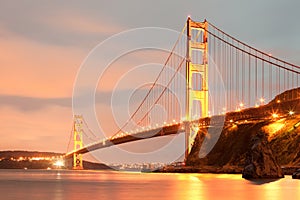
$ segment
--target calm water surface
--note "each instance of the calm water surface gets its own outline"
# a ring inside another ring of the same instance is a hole
[[[75,171],[53,170],[0,170],[0,200],[7,200],[14,199],[46,200],[50,199],[57,200],[82,200],[87,199],[91,200],[100,199],[130,199],[134,200],[161,199],[189,199],[193,200],[200,199],[250,199],[254,200],[267,199],[288,199],[286,200],[300,199],[300,180],[294,180],[289,176],[283,179],[272,181],[253,182],[242,179],[240,175],[196,174],[165,174],[143,173],[116,172],[108,171]]]

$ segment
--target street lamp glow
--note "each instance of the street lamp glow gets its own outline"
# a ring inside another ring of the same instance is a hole
[[[295,112],[291,110],[290,112],[289,110],[289,115],[293,115]]]
[[[260,98],[260,103],[263,104],[265,100],[264,98]]]
[[[276,113],[273,113],[272,116],[274,118],[278,118],[280,116]]]
[[[57,167],[63,167],[64,165],[64,161],[62,160],[59,160],[55,161],[53,165]]]

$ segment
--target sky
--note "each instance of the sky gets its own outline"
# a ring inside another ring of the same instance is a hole
[[[299,24],[300,14],[299,10],[300,4],[299,0],[254,0],[250,1],[236,0],[199,0],[177,1],[170,0],[160,1],[142,1],[138,0],[120,1],[86,0],[64,1],[59,0],[44,1],[30,0],[18,1],[14,0],[8,1],[0,0],[0,112],[1,130],[0,150],[28,150],[66,152],[72,126],[72,96],[77,75],[83,62],[92,50],[99,44],[115,34],[135,28],[150,27],[160,27],[180,31],[189,15],[196,21],[202,21],[206,19],[224,31],[246,43],[266,52],[271,52],[273,56],[283,59],[300,66],[300,28]],[[136,65],[141,63],[156,62],[161,63],[165,58],[163,53],[152,52],[146,55],[138,52],[134,55],[119,61],[112,70],[119,71],[124,66]],[[110,112],[110,105],[105,100],[106,96],[98,96],[96,100],[96,109],[106,112]],[[105,85],[96,89],[110,93],[114,88],[113,77],[106,76]],[[115,126],[111,118],[103,114],[101,118],[103,124],[107,127]],[[139,80],[143,80],[143,75],[135,76]],[[140,62],[135,62],[138,56]],[[154,73],[149,77],[156,77]],[[132,148],[139,149],[138,145]],[[117,45],[111,48],[119,48]],[[110,73],[114,75],[118,73]]]

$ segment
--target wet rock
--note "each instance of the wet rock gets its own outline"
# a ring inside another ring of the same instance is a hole
[[[297,170],[297,171],[293,173],[292,178],[295,179],[300,179],[300,169]]]
[[[282,178],[285,176],[284,175],[281,168],[278,164],[273,154],[266,137],[265,133],[261,132],[258,133],[258,134],[251,139],[250,146],[249,150],[248,151],[247,150],[245,167],[243,171],[242,177],[246,179],[255,179],[276,178]]]

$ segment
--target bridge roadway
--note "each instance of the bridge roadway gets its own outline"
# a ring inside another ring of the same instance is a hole
[[[281,116],[286,115],[291,108],[293,108],[295,112],[300,110],[300,97],[295,99],[282,101],[280,103],[272,102],[268,104],[255,108],[248,108],[238,112],[230,112],[225,115],[220,115],[204,118],[197,119],[189,123],[194,124],[198,124],[199,127],[204,128],[216,126],[221,126],[240,121],[247,120],[251,120],[253,121],[270,119],[271,115],[274,111]],[[116,137],[103,141],[101,140],[80,149],[68,153],[63,157],[68,158],[72,157],[74,153],[80,154],[84,154],[98,149],[106,148],[111,146],[135,141],[158,137],[162,136],[173,135],[181,133],[185,131],[184,128],[186,121],[181,123],[171,124],[163,127],[159,127],[154,129],[142,131],[134,134],[126,135],[120,137]]]
[[[164,136],[179,134],[185,131],[184,127],[186,122],[183,122],[179,123],[175,123],[149,130],[145,130],[137,133],[125,135],[120,137],[116,137],[116,136],[110,139],[98,141],[80,149],[68,153],[63,157],[68,158],[72,157],[74,153],[80,154],[84,154],[98,149],[106,148],[111,146],[130,142],[147,139],[152,138]],[[194,120],[189,124],[198,124],[199,127],[205,128],[209,126],[223,126],[225,118],[225,115],[219,115],[217,116],[209,117],[197,119],[198,120]]]
[[[162,136],[173,135],[178,134],[185,131],[181,129],[181,125],[182,124],[178,123],[177,124],[173,124],[168,126],[156,128],[155,129],[142,131],[134,134],[129,135],[125,135],[121,137],[118,137],[110,139],[103,141],[99,141],[88,146],[80,149],[75,152],[70,152],[65,155],[65,158],[69,158],[73,156],[74,153],[81,154],[85,154],[85,153],[99,149],[106,148],[115,145],[131,142],[141,140],[158,137]]]

